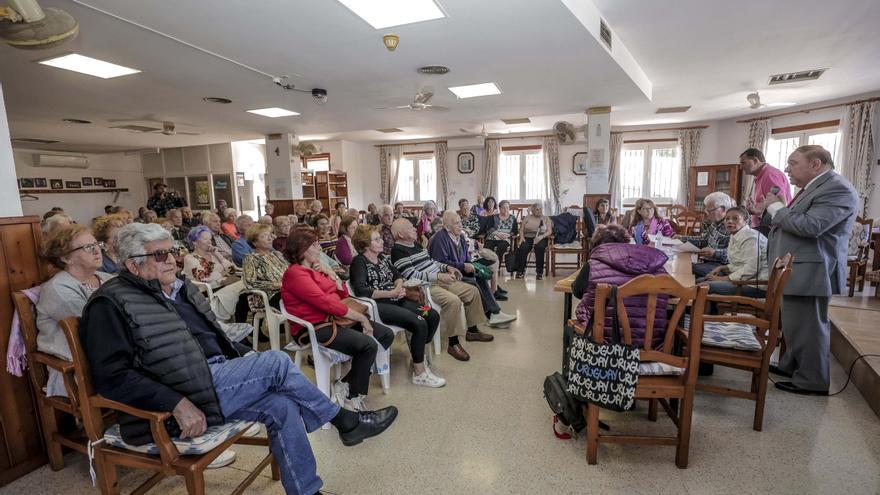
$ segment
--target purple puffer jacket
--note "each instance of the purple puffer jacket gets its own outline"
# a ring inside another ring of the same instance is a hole
[[[589,261],[589,284],[576,310],[576,318],[587,326],[594,309],[597,284],[602,283],[619,286],[642,274],[654,275],[667,273],[663,266],[669,258],[662,252],[652,247],[632,244],[608,243],[599,246],[592,250]],[[647,296],[635,296],[624,299],[631,328],[633,345],[643,346],[645,336]],[[662,344],[667,323],[667,298],[661,295],[657,301],[652,342],[652,349],[659,349]],[[605,341],[610,342],[612,323],[610,314],[611,306],[609,301],[605,314]]]

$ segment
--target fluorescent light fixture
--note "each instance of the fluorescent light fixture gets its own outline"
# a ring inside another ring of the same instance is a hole
[[[113,78],[117,77],[142,72],[138,70],[114,64],[100,60],[77,54],[70,54],[41,61],[38,62],[41,64],[73,71],[105,79]]]
[[[495,83],[491,82],[489,83],[485,83],[462,86],[447,88],[452,92],[460,99],[484,96],[501,94],[500,90]]]
[[[434,0],[338,0],[345,6],[376,29],[381,29],[390,27],[437,19],[446,17],[445,13],[441,10]]]
[[[299,113],[292,111],[276,107],[272,107],[268,108],[257,109],[251,110],[247,110],[247,112],[252,113],[263,116],[274,118],[289,116],[295,116],[300,115]]]
[[[769,103],[765,106],[770,107],[780,107],[793,106],[797,104],[798,103],[790,102],[777,102],[775,103]]]

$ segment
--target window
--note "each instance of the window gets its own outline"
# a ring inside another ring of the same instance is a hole
[[[651,199],[658,203],[673,203],[677,198],[680,182],[680,151],[678,146],[664,143],[624,145],[621,154],[621,168],[620,177],[621,195],[625,205],[634,204],[636,200],[643,197]]]
[[[432,153],[425,153],[421,154],[405,154],[398,167],[397,201],[413,201],[422,202],[430,200],[436,201],[437,184],[435,159]]]
[[[311,171],[330,171],[330,155],[326,153],[324,154],[316,155],[308,157],[303,160],[305,167],[303,167]]]
[[[531,149],[527,150],[516,150],[502,151],[498,166],[498,197],[499,201],[504,199],[514,201],[544,201],[546,198],[544,176],[544,164],[543,153],[541,149]]]
[[[837,127],[826,127],[817,129],[772,134],[768,142],[765,158],[769,164],[781,170],[786,168],[788,158],[793,151],[800,146],[810,144],[820,145],[831,153],[832,159],[836,164],[838,158],[841,138],[841,134]],[[791,186],[793,195],[797,189],[795,186]]]

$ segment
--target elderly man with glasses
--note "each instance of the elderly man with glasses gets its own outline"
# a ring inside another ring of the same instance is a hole
[[[287,494],[315,494],[322,486],[307,434],[328,422],[336,426],[343,444],[354,445],[387,429],[397,416],[397,408],[391,407],[376,411],[355,413],[336,406],[310,382],[283,351],[249,353],[226,338],[206,301],[192,283],[177,277],[174,256],[177,250],[169,233],[157,225],[130,224],[117,233],[117,251],[122,265],[118,277],[102,285],[93,295],[83,312],[81,339],[90,364],[96,391],[106,397],[142,409],[171,412],[174,420],[168,427],[172,436],[193,437],[203,434],[207,428],[235,418],[266,424],[272,451],[281,468],[282,483]],[[141,445],[152,441],[149,424],[121,414],[119,419],[122,437],[130,444]]]
[[[734,199],[722,192],[712,192],[704,198],[704,210],[707,214],[706,220],[701,224],[701,236],[675,236],[683,242],[689,242],[699,248],[699,262],[692,264],[692,271],[697,278],[703,278],[717,268],[728,263],[727,251],[730,235],[724,224],[726,212],[735,205]]]

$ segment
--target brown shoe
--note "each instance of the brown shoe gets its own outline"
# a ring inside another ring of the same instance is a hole
[[[456,344],[456,345],[448,347],[447,351],[451,356],[457,360],[462,361],[469,361],[470,357],[466,351],[460,344]]]
[[[466,331],[466,341],[486,342],[490,342],[494,340],[494,336],[477,330],[476,332]]]

